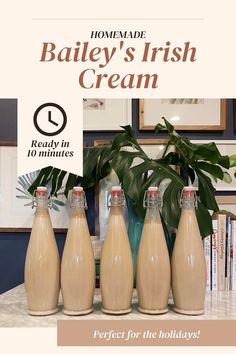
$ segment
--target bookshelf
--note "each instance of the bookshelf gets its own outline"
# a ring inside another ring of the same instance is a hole
[[[236,220],[234,220],[232,214],[231,217],[223,213],[218,213],[213,216],[213,234],[206,237],[203,241],[207,270],[207,291],[225,291],[236,290]]]

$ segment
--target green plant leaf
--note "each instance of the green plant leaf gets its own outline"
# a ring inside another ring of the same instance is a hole
[[[167,128],[163,125],[164,124],[158,123],[155,127],[155,133],[158,133],[163,130]]]
[[[121,126],[121,128],[123,128],[127,133],[130,137],[134,137],[135,133],[134,135],[134,131],[133,128],[129,125],[125,125],[127,126]]]
[[[230,167],[235,167],[236,165],[236,154],[234,155],[229,156]]]
[[[29,188],[28,191],[32,196],[35,190],[38,186],[45,186],[45,183],[48,179],[53,169],[52,165],[42,169],[39,174],[35,181],[33,183]]]
[[[65,177],[67,173],[67,172],[62,170],[58,173],[57,184],[55,192],[55,193],[56,198],[59,194],[58,191],[62,188],[62,184]],[[52,192],[51,195],[53,195]]]
[[[170,123],[163,117],[161,118],[164,120],[166,128],[167,129],[169,133],[173,133],[174,129],[174,126]]]
[[[51,196],[54,195],[57,189],[58,178],[60,173],[62,172],[57,168],[54,168],[51,173],[51,179],[52,185],[50,194]]]
[[[168,186],[165,191],[163,195],[163,201],[162,214],[167,224],[171,225],[176,228],[178,227],[179,220],[180,214],[180,208],[179,204],[180,192],[184,185],[184,183],[180,184],[176,183],[172,181]]]
[[[219,155],[218,161],[217,163],[221,166],[227,169],[229,169],[231,167],[230,164],[230,157],[226,155],[221,155],[220,157]]]
[[[212,218],[207,208],[200,202],[198,202],[198,206],[196,209],[196,214],[200,231],[200,233],[202,236],[202,238],[205,238],[207,236],[212,234],[213,233],[212,226]]]
[[[66,203],[56,199],[53,199],[53,203],[60,206],[64,206],[65,204]]]
[[[76,184],[77,176],[74,174],[72,174],[70,173],[67,180],[64,193],[64,194],[67,199],[69,191],[75,186],[76,186]]]
[[[215,197],[215,189],[212,184],[211,179],[199,170],[196,170],[197,176],[198,176],[198,180],[199,192],[200,200],[204,206],[205,207],[209,210],[218,211],[218,206]]]
[[[229,183],[229,185],[232,181],[231,175],[227,172],[224,172],[224,176],[223,180],[225,183]]]
[[[176,228],[176,218],[171,214],[176,213],[176,208],[178,209],[178,198],[174,200],[174,191],[179,191],[184,185],[184,181],[173,169],[168,166],[164,166],[155,161],[145,161],[138,165],[131,168],[127,171],[123,172],[122,185],[126,194],[134,201],[135,208],[139,215],[143,217],[145,212],[144,211],[142,203],[145,190],[152,184],[159,186],[161,182],[165,179],[169,179],[170,183],[165,192],[163,198],[164,209],[162,210],[165,221]],[[150,175],[149,175],[148,179],[145,179],[145,175],[148,171]],[[179,214],[179,210],[177,210],[178,215]]]
[[[127,151],[119,151],[119,152],[115,154],[111,163],[112,168],[114,169],[120,181],[123,181],[125,173],[128,173],[129,170],[131,165],[132,165],[134,159],[138,157],[139,159],[142,156],[140,152],[134,151],[135,152]]]
[[[225,179],[224,178],[224,172],[221,168],[220,166],[215,165],[205,162],[201,161],[197,163],[196,164],[197,168],[198,168],[207,172],[213,176],[221,180]]]
[[[221,156],[219,151],[215,143],[200,144],[196,144],[190,143],[190,145],[194,152],[194,159],[197,160],[203,160],[208,161],[214,164],[217,164],[219,160],[220,155]]]

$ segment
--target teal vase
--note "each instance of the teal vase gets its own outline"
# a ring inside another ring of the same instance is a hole
[[[133,207],[133,202],[130,198],[126,196],[126,203],[128,211],[128,233],[131,250],[132,254],[133,262],[134,282],[134,286],[136,282],[136,269],[137,257],[138,249],[141,237],[144,221],[144,219],[139,216],[135,210],[134,205]]]

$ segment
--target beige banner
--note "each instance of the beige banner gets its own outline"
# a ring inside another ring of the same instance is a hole
[[[155,321],[140,320],[86,320],[82,321],[78,320],[59,320],[57,327],[57,342],[58,346],[236,346],[236,321],[228,320],[219,320],[215,321],[211,320],[160,320]]]

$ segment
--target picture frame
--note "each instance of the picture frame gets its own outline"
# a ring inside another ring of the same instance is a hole
[[[32,227],[34,217],[35,209],[33,209],[29,206],[23,206],[31,200],[28,199],[19,199],[15,196],[22,194],[16,190],[16,187],[21,187],[18,185],[17,170],[17,148],[13,146],[1,146],[0,149],[0,232],[30,232]],[[69,207],[65,206],[58,212],[51,210],[50,213],[53,227],[55,232],[66,232],[69,220]]]
[[[84,99],[86,102],[87,106],[83,105],[83,131],[120,131],[123,129],[119,126],[128,125],[132,125],[131,103],[131,99]],[[90,106],[95,108],[89,108],[89,100],[92,102]]]
[[[236,99],[233,99],[233,109],[234,123],[234,129],[236,132]]]
[[[195,131],[223,131],[226,127],[226,107],[227,99],[139,99],[139,130],[153,130],[157,123],[163,123],[162,117],[165,117],[168,121],[174,125],[176,130]],[[191,101],[197,103],[184,103]],[[175,104],[171,101],[177,102]],[[205,122],[209,122],[206,125]]]
[[[17,142],[12,140],[0,140],[0,147],[3,146],[14,146],[12,147],[17,146]]]
[[[100,239],[104,239],[105,234],[107,226],[109,215],[109,210],[107,206],[108,193],[112,186],[119,184],[119,180],[117,176],[113,170],[111,173],[98,183],[95,187],[95,208],[96,212],[95,217],[95,234],[99,235]],[[163,151],[169,140],[167,139],[136,139],[144,151],[147,155],[154,159],[160,158],[160,155]],[[112,142],[110,140],[102,139],[94,140],[94,146],[110,144]],[[124,212],[126,223],[128,223],[128,212],[125,207]],[[170,146],[167,152],[175,151],[175,146]]]
[[[214,142],[222,155],[231,155],[236,154],[236,140],[215,140]],[[224,182],[219,180],[218,180],[216,184],[213,180],[212,183],[214,187],[215,187],[216,191],[236,191],[236,167],[232,168],[228,171],[231,176],[232,179],[232,183],[230,184]],[[209,140],[193,140],[190,142],[198,144],[209,143]]]

